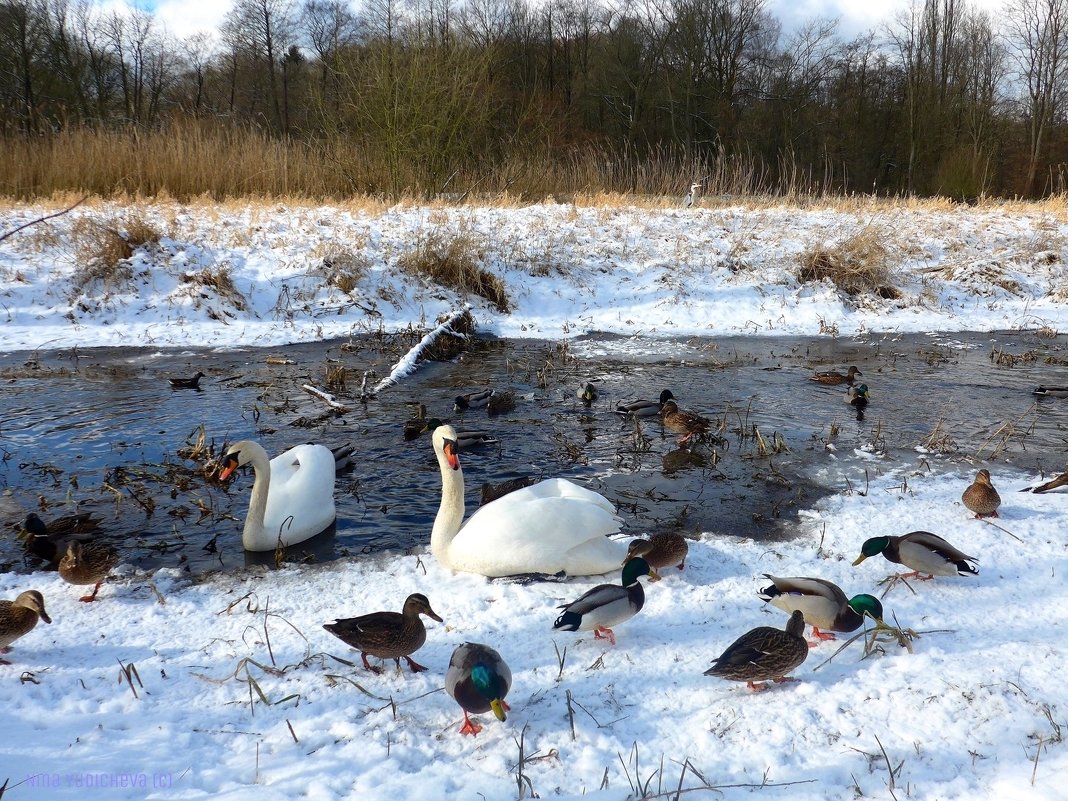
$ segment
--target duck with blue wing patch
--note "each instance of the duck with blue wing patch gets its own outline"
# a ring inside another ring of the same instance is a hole
[[[553,628],[566,631],[593,630],[595,639],[608,639],[612,645],[617,644],[611,627],[631,619],[643,608],[645,599],[643,586],[638,579],[642,576],[650,576],[650,580],[659,580],[645,560],[637,556],[628,560],[623,567],[620,584],[604,584],[596,586],[571,603],[559,606],[565,610],[554,623]]]
[[[942,538],[930,532],[916,531],[900,536],[885,536],[870,538],[863,543],[861,555],[853,562],[854,567],[867,559],[880,553],[889,561],[912,568],[912,573],[900,574],[899,578],[917,578],[924,581],[931,579],[935,576],[978,575],[978,559],[963,553]]]
[[[504,700],[510,689],[512,678],[509,667],[497,651],[485,644],[465,642],[456,648],[451,656],[445,679],[446,692],[460,705],[464,712],[464,723],[458,732],[467,735],[477,735],[483,727],[470,720],[469,713],[479,714],[492,710],[495,716],[502,722],[506,720],[506,713],[510,708]]]

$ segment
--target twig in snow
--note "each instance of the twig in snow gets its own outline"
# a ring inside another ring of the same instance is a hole
[[[889,777],[888,788],[892,797],[897,801],[897,797],[894,791],[896,782],[895,777],[895,771],[890,761],[886,751],[881,742],[878,735],[874,735],[888,769]]]
[[[981,518],[982,522],[992,526],[1007,534],[1019,542],[1023,542],[1022,538],[1016,535],[1007,529],[996,523],[987,518]]]
[[[72,205],[58,212],[32,220],[12,230],[0,235],[0,242],[10,237],[20,231],[37,224],[62,215],[68,213],[88,199],[90,195],[86,195],[77,201]],[[0,796],[2,796],[2,788],[0,788]]]
[[[558,674],[556,678],[557,682],[561,681],[567,653],[567,647],[565,644],[563,651],[561,652],[554,639],[553,643],[558,663]]]
[[[524,752],[525,740],[525,736],[528,726],[524,725],[518,738],[512,737],[517,746],[519,754],[519,759],[516,768],[516,778],[518,790],[518,797],[519,801],[525,798],[528,789],[531,797],[538,798],[531,781],[529,777],[525,775],[524,770],[526,760]]]
[[[124,665],[121,660],[117,660],[120,666],[119,684],[125,679],[135,699],[139,698],[137,690],[134,686],[132,679],[136,678],[138,684],[143,690],[143,684],[140,678],[137,670],[133,662]]]

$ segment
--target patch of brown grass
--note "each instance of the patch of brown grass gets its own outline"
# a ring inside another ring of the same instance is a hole
[[[229,267],[224,265],[213,268],[206,268],[197,272],[183,273],[180,277],[181,282],[209,288],[215,291],[219,297],[226,300],[238,310],[245,310],[247,306],[246,300],[233,282]]]
[[[99,283],[106,289],[112,289],[131,279],[133,274],[129,260],[137,248],[158,243],[161,234],[140,216],[131,215],[126,218],[105,218],[81,217],[72,225],[71,236],[75,253],[80,265],[72,283],[77,294],[92,284]]]
[[[360,283],[366,276],[371,264],[367,256],[340,245],[330,244],[323,248],[322,261],[315,271],[323,276],[327,284],[335,287],[345,294],[352,294]]]
[[[885,299],[896,299],[901,297],[901,291],[893,286],[889,262],[889,250],[883,242],[882,232],[872,228],[867,228],[832,247],[816,247],[801,254],[796,277],[803,282],[829,280],[841,291],[851,297],[866,294],[873,294]]]
[[[426,276],[440,285],[453,289],[462,295],[473,294],[488,300],[502,313],[510,311],[510,302],[503,282],[497,276],[482,268],[479,264],[481,245],[466,231],[450,232],[438,227],[421,239],[412,251],[401,255],[398,262],[402,270]]]

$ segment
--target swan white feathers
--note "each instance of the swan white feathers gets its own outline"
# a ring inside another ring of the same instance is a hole
[[[607,538],[620,529],[622,522],[611,503],[604,497],[564,479],[549,479],[510,493],[481,507],[464,523],[464,480],[456,450],[456,431],[450,426],[440,426],[433,433],[433,445],[442,475],[442,498],[431,535],[431,550],[437,561],[454,570],[494,577],[531,573],[582,575],[595,575],[617,571],[626,554],[626,545]]]
[[[255,475],[249,507],[242,535],[243,547],[249,551],[273,551],[281,541],[282,546],[297,544],[322,532],[334,522],[336,515],[334,499],[335,461],[333,453],[323,445],[309,444],[298,445],[271,459],[257,442],[245,440],[231,446],[224,457],[219,479],[226,480],[237,467],[251,463]]]

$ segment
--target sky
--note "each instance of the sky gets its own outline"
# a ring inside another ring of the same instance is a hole
[[[682,791],[685,799],[789,801],[891,797],[951,801],[1062,801],[1068,761],[1066,598],[1068,491],[1026,492],[1050,474],[979,454],[990,441],[959,441],[957,450],[885,446],[876,389],[865,425],[845,421],[836,434],[807,442],[812,480],[830,493],[801,509],[790,540],[771,542],[691,530],[686,567],[647,587],[641,613],[614,628],[617,644],[551,628],[560,606],[618,575],[529,582],[496,581],[446,568],[427,550],[358,554],[322,564],[229,568],[195,578],[176,567],[146,573],[122,563],[91,605],[52,570],[0,571],[0,600],[38,589],[51,617],[15,642],[0,668],[0,780],[5,800],[310,801],[527,797],[616,801]],[[17,351],[73,347],[88,360],[94,345],[247,348],[250,361],[271,345],[419,325],[471,301],[480,333],[559,340],[593,330],[617,333],[618,360],[688,359],[687,334],[811,335],[834,325],[845,349],[853,335],[877,330],[888,348],[880,363],[896,364],[894,331],[935,332],[940,354],[968,347],[953,332],[1022,329],[1036,333],[1068,330],[1068,225],[1062,211],[1028,207],[717,208],[566,206],[429,208],[404,204],[378,211],[311,206],[93,203],[0,241],[0,289],[6,350]],[[759,600],[765,574],[827,578],[848,594],[879,594],[896,633],[817,643],[787,681],[759,692],[703,673],[736,638],[757,627],[783,627],[787,616]],[[426,642],[413,656],[428,670],[370,673],[355,651],[322,629],[333,619],[398,609],[413,592],[424,593],[443,622],[429,621]],[[514,306],[508,314],[402,271],[397,262],[420,236],[462,234],[505,285]],[[797,281],[798,258],[818,248],[835,249],[866,230],[887,246],[896,300],[844,297],[828,284]],[[513,673],[506,721],[477,713],[478,737],[457,734],[464,714],[443,688],[451,653],[464,641],[484,642],[500,652]],[[855,566],[865,538],[931,530],[979,560],[979,573],[886,586],[897,567],[879,555]],[[137,250],[124,272],[87,281],[74,234],[134,214],[160,229],[160,242]],[[594,429],[622,453],[634,448],[634,432],[613,414],[611,394],[654,398],[661,388],[654,369],[606,375],[602,399],[581,414],[601,416]],[[1005,370],[1010,420],[1034,404],[1031,380],[1068,387],[1068,367],[1033,362]],[[1003,497],[999,519],[978,521],[961,505],[961,493],[983,465]],[[506,440],[494,456],[459,455],[471,491],[517,467]],[[614,457],[590,465],[595,478],[620,469],[659,470],[678,446],[648,422],[650,458],[635,468]],[[36,493],[0,493],[0,537],[38,506]],[[350,295],[330,283],[324,253],[362,265]],[[55,207],[0,204],[0,233],[41,217]],[[650,498],[614,498],[625,541],[645,532],[633,510]],[[51,484],[59,479],[9,443],[3,469],[32,471]],[[103,425],[91,435],[129,470],[123,433]],[[843,410],[841,387],[820,387],[797,365],[797,392],[816,393]],[[725,454],[774,473],[774,457],[741,443]],[[442,478],[425,439],[424,492],[440,495]],[[265,405],[255,425],[283,429],[292,407]],[[225,270],[242,299],[220,294],[197,276]],[[63,464],[72,503],[50,507],[46,519],[75,510],[77,465]],[[1068,400],[1047,399],[1040,410],[1068,430]],[[1034,442],[1046,464],[1063,464],[1063,442]],[[404,375],[393,392],[372,400],[354,421],[402,398]],[[45,379],[16,367],[4,380],[33,389]],[[216,508],[208,487],[188,490],[190,504]],[[240,520],[225,518],[218,536],[239,543]],[[374,458],[362,458],[347,482],[376,469]],[[754,406],[746,424],[776,426]],[[581,375],[583,339],[568,351]],[[558,413],[579,414],[571,392]],[[108,493],[109,514],[130,514]],[[967,386],[941,402],[967,402]],[[177,534],[193,519],[165,522]],[[688,409],[716,400],[686,397]],[[411,522],[430,535],[432,519]]]
[[[768,7],[782,22],[786,31],[813,17],[838,18],[840,22],[840,34],[846,39],[892,20],[896,13],[908,7],[910,0],[787,0],[768,0]],[[157,0],[155,4],[157,16],[173,34],[183,38],[201,31],[215,31],[232,4],[224,0]],[[1003,6],[1003,0],[968,0],[972,6],[993,11]]]

